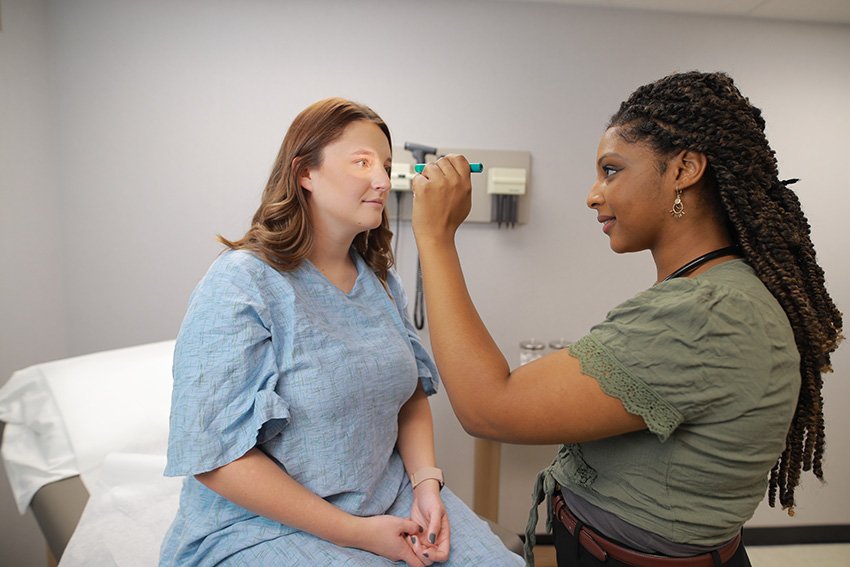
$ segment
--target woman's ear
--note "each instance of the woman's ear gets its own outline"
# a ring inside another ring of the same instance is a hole
[[[302,158],[298,157],[292,160],[291,168],[293,172],[297,172],[297,181],[300,187],[308,191],[313,191],[313,186],[311,176],[311,170],[308,168],[303,168],[300,172],[298,167],[301,159]]]
[[[682,150],[672,161],[670,167],[674,169],[676,185],[681,189],[684,189],[694,185],[702,179],[707,169],[708,163],[707,157],[704,153],[693,150]]]

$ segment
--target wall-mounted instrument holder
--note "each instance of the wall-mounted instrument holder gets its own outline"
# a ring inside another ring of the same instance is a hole
[[[483,164],[483,172],[471,174],[472,186],[472,208],[466,222],[483,223],[492,223],[500,227],[510,227],[528,222],[528,202],[531,186],[531,153],[526,151],[494,150],[442,147],[436,148],[408,143],[412,150],[397,146],[393,147],[392,191],[410,191],[412,179],[416,174],[413,167],[423,157],[414,155],[416,148],[420,151],[436,150],[425,157],[425,161],[434,161],[437,156],[456,153],[464,155],[470,163],[479,162]],[[412,211],[412,198],[388,199],[388,215],[391,220],[410,220]]]

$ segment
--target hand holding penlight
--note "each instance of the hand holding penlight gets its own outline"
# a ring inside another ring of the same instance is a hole
[[[475,173],[481,173],[483,170],[483,163],[470,163],[470,172]],[[426,164],[416,164],[414,167],[416,173],[421,173],[424,168]]]

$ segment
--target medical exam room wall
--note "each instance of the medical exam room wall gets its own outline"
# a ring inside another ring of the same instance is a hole
[[[850,300],[847,254],[849,194],[843,167],[850,128],[850,26],[739,19],[506,1],[190,0],[1,0],[0,5],[0,243],[2,247],[0,313],[0,384],[19,368],[46,360],[175,337],[191,290],[219,251],[213,235],[240,236],[247,226],[286,128],[297,112],[315,100],[336,94],[368,103],[386,119],[398,144],[408,140],[437,146],[524,150],[532,153],[529,224],[509,230],[480,225],[462,227],[458,240],[468,283],[481,314],[512,364],[517,363],[520,339],[576,339],[613,306],[651,284],[655,275],[648,254],[615,256],[584,201],[593,178],[596,146],[607,118],[635,87],[675,70],[728,70],[755,104],[763,108],[783,177],[801,177],[797,185],[835,301],[846,310]],[[796,519],[760,508],[753,525],[850,524],[850,418],[839,402],[849,399],[850,346],[838,351],[825,389],[828,439],[825,488],[806,478]],[[503,452],[500,522],[518,532],[524,525],[534,473],[552,458],[552,447],[506,447]],[[456,493],[471,503],[472,441],[460,429],[443,392],[433,400],[439,461]],[[0,566],[44,566],[44,544],[32,519],[16,516],[4,475],[0,482]],[[417,255],[409,224],[401,224],[398,267],[412,297]]]

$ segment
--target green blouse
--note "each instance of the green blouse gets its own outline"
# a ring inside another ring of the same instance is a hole
[[[783,449],[800,388],[799,357],[791,327],[780,305],[744,260],[731,260],[718,265],[693,278],[681,278],[660,283],[613,309],[604,321],[571,346],[569,352],[581,361],[582,372],[597,379],[606,393],[621,400],[626,410],[645,419],[646,430],[585,443],[562,445],[552,465],[538,475],[526,541],[528,556],[537,522],[537,504],[554,493],[556,482],[593,504],[637,526],[675,542],[710,546],[734,537],[764,497],[769,473]],[[546,529],[551,530],[551,505]]]

